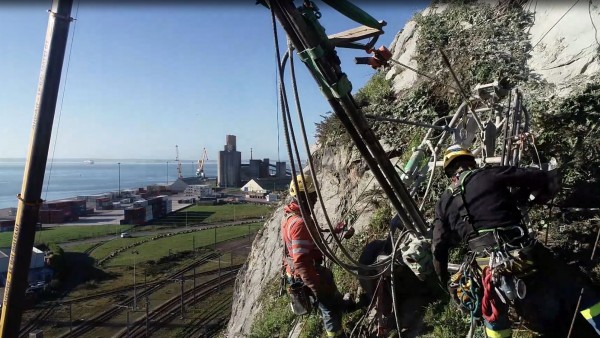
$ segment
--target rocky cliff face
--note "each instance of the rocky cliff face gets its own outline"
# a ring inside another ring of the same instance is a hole
[[[596,28],[600,26],[600,4],[583,1],[579,1],[569,10],[571,3],[550,1],[530,1],[527,5],[534,14],[534,24],[529,31],[531,41],[534,47],[528,64],[534,74],[538,74],[541,78],[556,86],[555,94],[565,96],[589,81],[591,77],[597,76],[600,71],[600,36]]]
[[[499,55],[500,61],[492,61],[501,64],[505,45],[525,52],[523,56],[508,55],[503,58],[513,58],[521,69],[507,69],[508,75],[523,83],[531,80],[543,84],[548,96],[565,96],[600,74],[600,46],[598,34],[592,23],[600,27],[600,9],[598,4],[589,5],[587,1],[580,1],[572,8],[563,2],[521,1],[521,7],[526,15],[522,18],[505,9],[515,1],[489,1],[471,2],[472,9],[483,4],[490,6],[495,22],[466,19],[455,22],[447,42],[463,34],[472,34],[473,30],[484,29],[485,24],[496,29],[517,29],[522,35],[522,39],[503,41],[501,33],[497,40],[476,42],[485,45],[474,51],[482,58]],[[377,184],[356,151],[347,146],[317,148],[314,153],[318,168],[318,179],[321,185],[326,209],[333,223],[345,218],[352,212],[354,225],[358,231],[368,223],[373,213],[372,207],[362,191],[376,188]],[[272,283],[279,274],[282,254],[282,244],[280,238],[280,226],[283,206],[280,206],[254,241],[251,254],[236,284],[232,314],[226,333],[226,337],[245,337],[249,335],[251,326],[263,305],[262,295],[268,283]],[[423,58],[417,54],[422,46],[423,33],[418,21],[424,17],[441,13],[454,8],[455,4],[442,4],[436,2],[404,27],[392,44],[393,58],[412,67],[428,72],[436,72],[434,68],[423,69]],[[425,79],[412,71],[396,66],[387,72],[386,77],[392,81],[394,91],[398,97],[404,96]],[[317,206],[318,222],[323,224],[324,220],[322,207]],[[503,25],[503,15],[514,21],[514,25]],[[486,74],[484,69],[473,76],[473,81]],[[464,50],[456,52],[469,55],[469,46],[464,46]],[[513,44],[523,44],[522,48]],[[470,64],[462,67],[468,69]],[[394,18],[384,18],[389,21]]]
[[[349,147],[345,149],[317,148],[313,153],[318,173],[317,177],[320,184],[326,210],[333,224],[346,219],[353,213],[352,224],[358,232],[369,222],[373,210],[363,192],[376,187],[376,182],[369,173],[365,173],[365,166],[357,153]],[[261,311],[263,305],[261,297],[268,283],[279,277],[283,252],[280,230],[284,204],[281,204],[270,219],[266,222],[263,230],[254,240],[251,253],[246,264],[240,273],[235,286],[232,313],[227,330],[227,337],[245,337],[249,335],[251,327],[256,315]],[[317,221],[326,228],[323,210],[318,203],[316,207]]]
[[[561,96],[566,96],[581,85],[586,83],[600,72],[600,35],[597,29],[600,25],[600,5],[581,0],[575,4],[557,1],[544,1],[530,0],[523,3],[522,7],[533,16],[533,24],[529,26],[523,31],[523,35],[527,37],[532,47],[527,65],[532,75],[555,86],[554,94]],[[409,66],[420,69],[415,57],[420,34],[420,29],[416,21],[412,20],[407,23],[404,28],[396,37],[391,46],[393,50],[393,58]],[[419,77],[415,72],[395,67],[387,73],[387,79],[393,79],[394,89],[399,94],[413,86]],[[422,12],[423,15],[442,13],[451,5],[444,3],[440,3],[431,6]],[[492,6],[502,6],[506,1],[485,0],[473,5],[486,4]],[[478,29],[473,23],[463,21],[459,23],[464,30]],[[464,46],[464,52],[468,53],[469,46]],[[485,25],[490,23],[479,22],[474,24]]]

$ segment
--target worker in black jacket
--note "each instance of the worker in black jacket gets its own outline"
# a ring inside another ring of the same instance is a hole
[[[536,331],[564,337],[568,331],[581,288],[586,288],[586,296],[582,300],[579,310],[600,336],[600,294],[578,271],[555,258],[552,252],[530,236],[523,222],[517,201],[509,188],[522,189],[537,195],[540,203],[550,199],[559,190],[556,176],[541,170],[502,166],[477,168],[474,156],[468,149],[456,145],[449,147],[445,155],[443,167],[446,175],[451,179],[451,185],[442,195],[436,206],[432,245],[434,267],[442,285],[448,285],[453,298],[459,302],[464,301],[464,294],[471,294],[478,298],[469,304],[481,304],[481,308],[470,308],[472,314],[481,314],[485,321],[487,337],[511,337],[510,322],[508,318],[508,306],[513,305],[518,314],[524,317]],[[463,265],[464,270],[451,277],[448,271],[448,251],[462,242],[468,244],[470,261]],[[477,256],[489,256],[485,262],[490,264],[482,271],[478,268],[468,269],[469,265],[477,267]],[[464,283],[468,271],[475,272],[470,283]],[[462,281],[465,288],[462,295],[457,294],[457,286]],[[515,252],[522,257],[514,258]],[[525,262],[534,262],[530,267]]]

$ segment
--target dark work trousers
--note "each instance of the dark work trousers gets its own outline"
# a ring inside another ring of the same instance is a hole
[[[317,272],[319,276],[321,286],[326,286],[329,290],[328,294],[322,295],[321,294],[318,300],[318,306],[320,310],[326,332],[328,337],[337,337],[344,338],[346,337],[342,325],[342,315],[345,311],[343,297],[338,290],[334,280],[333,273],[328,268],[321,266],[317,266]]]
[[[583,317],[590,312],[581,312],[587,309],[592,309],[600,307],[600,292],[578,267],[567,264],[557,257],[554,252],[540,243],[536,243],[531,252],[530,257],[537,269],[536,273],[523,279],[527,287],[525,298],[516,302],[515,310],[525,321],[526,326],[542,334],[546,337],[566,337],[568,333],[577,304],[581,289],[585,290],[579,307],[573,332],[570,337],[593,337],[598,336],[594,327],[593,321]]]

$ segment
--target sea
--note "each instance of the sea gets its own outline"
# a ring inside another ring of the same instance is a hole
[[[58,159],[47,162],[41,198],[48,201],[75,197],[79,195],[90,195],[113,191],[120,189],[132,189],[154,184],[172,183],[178,178],[177,165],[176,161],[156,160],[110,160]],[[25,159],[0,159],[0,209],[13,207],[17,207],[17,196],[21,191],[25,165]],[[182,161],[182,177],[191,177],[196,175],[197,165],[195,161]],[[217,178],[217,161],[207,161],[204,168],[205,176],[209,178]]]

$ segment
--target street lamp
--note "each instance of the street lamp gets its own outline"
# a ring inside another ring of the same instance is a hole
[[[137,308],[137,301],[136,282],[136,257],[139,253],[140,252],[136,250],[131,252],[134,254],[133,258],[134,262],[133,267],[133,273],[134,291],[134,298],[133,309],[136,310]]]
[[[166,170],[167,176],[166,174],[166,179],[167,183],[166,183],[168,186],[169,182],[168,167],[169,161],[167,161],[166,164],[167,165]]]
[[[118,164],[118,195],[120,199],[121,196],[121,194],[120,189],[121,191],[120,184],[120,167],[121,163],[120,162],[116,163]]]

